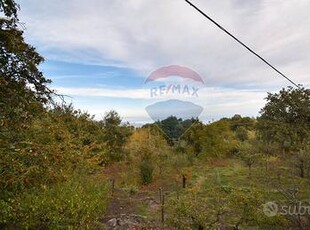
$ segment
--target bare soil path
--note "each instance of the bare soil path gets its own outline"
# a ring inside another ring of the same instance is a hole
[[[104,169],[103,174],[106,180],[110,181],[112,189],[106,213],[99,221],[104,225],[106,229],[167,229],[172,229],[165,226],[162,221],[160,198],[160,192],[159,188],[162,188],[167,191],[168,186],[163,186],[158,180],[146,186],[140,186],[136,189],[129,189],[118,184],[118,175],[123,172],[126,168],[119,167],[119,165],[112,165]]]

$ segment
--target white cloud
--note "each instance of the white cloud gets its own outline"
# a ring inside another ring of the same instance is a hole
[[[119,89],[99,88],[76,88],[60,87],[56,87],[55,89],[57,93],[65,95],[74,96],[98,97],[111,97],[116,98],[137,99],[144,99],[148,97],[149,93],[147,90],[143,89]]]
[[[204,18],[184,1],[178,0],[150,0],[146,1],[138,0],[91,0],[87,1],[75,0],[62,1],[58,0],[51,1],[45,0],[28,0],[21,2],[22,11],[21,15],[22,21],[26,22],[28,38],[35,42],[44,53],[51,54],[51,58],[66,59],[77,62],[87,62],[107,64],[107,60],[116,61],[121,65],[139,69],[146,74],[158,67],[164,65],[177,64],[189,66],[199,72],[209,86],[233,85],[246,88],[250,85],[254,85],[258,88],[267,86],[275,88],[279,88],[290,84],[282,78]],[[221,1],[213,0],[204,1],[200,0],[191,0],[207,13],[213,17],[229,30],[272,63],[297,82],[309,84],[310,61],[309,24],[310,0],[292,0],[288,1],[278,0],[225,0]],[[62,50],[62,54],[54,51]]]
[[[206,108],[201,116],[205,120],[217,119],[223,116],[232,116],[237,113],[250,116],[256,116],[265,103],[264,99],[267,91],[277,91],[290,83],[281,77],[212,24],[182,0],[90,0],[86,1],[78,0],[21,0],[21,21],[26,23],[26,39],[44,54],[45,58],[63,61],[129,67],[141,72],[140,76],[146,76],[158,67],[174,64],[187,66],[198,72],[204,79],[206,87],[196,102]],[[306,87],[310,87],[310,41],[309,18],[310,0],[292,0],[288,1],[278,0],[191,0],[209,15],[264,57],[297,83],[303,83]],[[73,96],[76,107],[85,109],[101,118],[105,111],[116,109],[126,121],[141,122],[150,121],[144,109],[150,101],[147,89],[114,89],[105,86],[100,88],[81,88],[57,87],[59,93]],[[115,104],[107,103],[111,98],[124,99],[123,103]],[[92,102],[93,97],[103,97],[103,102]],[[84,100],[74,99],[82,96],[89,98]],[[144,100],[144,103],[134,103],[135,100]]]
[[[79,108],[86,109],[91,114],[97,114],[96,118],[99,119],[103,118],[104,113],[112,109],[118,111],[124,120],[132,122],[142,122],[151,121],[145,110],[146,106],[158,101],[162,101],[166,99],[162,97],[157,100],[150,98],[148,89],[129,90],[105,88],[69,88],[61,87],[57,89],[59,93],[71,96],[73,96],[73,102]],[[223,117],[230,117],[236,114],[241,114],[245,116],[257,116],[259,111],[265,104],[264,98],[268,95],[265,91],[251,90],[238,90],[226,88],[219,88],[211,87],[200,90],[199,97],[193,101],[204,108],[204,112],[200,116],[202,120],[206,121]],[[110,102],[110,98],[123,98],[123,103],[117,104]],[[88,98],[84,101],[75,99],[76,96],[82,96]],[[93,100],[98,97],[102,100]]]

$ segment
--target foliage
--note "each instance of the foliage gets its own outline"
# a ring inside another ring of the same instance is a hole
[[[141,183],[143,184],[147,184],[151,183],[153,179],[153,175],[154,167],[152,162],[150,158],[146,156],[144,156],[140,164],[140,169]]]
[[[192,154],[191,153],[197,157],[202,151],[203,149],[202,137],[203,138],[202,132],[204,128],[204,125],[200,122],[196,122],[192,124],[189,130],[185,133],[183,138],[182,139],[187,143],[183,143],[185,144],[179,146],[179,151],[183,152],[187,152],[188,154]]]
[[[1,0],[0,3],[0,12],[3,12],[5,16],[11,18],[16,18],[17,20],[17,12],[19,7],[14,0]]]
[[[83,178],[74,178],[66,182],[58,183],[50,187],[43,187],[39,189],[33,189],[32,191],[24,193],[14,199],[10,199],[6,204],[8,210],[5,216],[1,214],[2,218],[1,223],[10,228],[21,229],[57,229],[62,228],[91,229],[98,217],[100,215],[105,211],[108,194],[108,186],[104,183]]]
[[[139,162],[140,178],[141,184],[148,184],[152,182],[153,178],[154,165],[154,161],[156,158],[156,156],[154,152],[153,153],[154,150],[151,145],[146,145],[148,144],[141,146],[139,146],[137,153],[137,158]]]
[[[70,105],[58,105],[52,102],[53,91],[48,88],[50,81],[39,71],[38,66],[43,62],[43,58],[36,52],[35,48],[25,42],[23,36],[23,32],[18,21],[17,13],[19,6],[12,0],[0,0],[0,12],[6,17],[0,19],[0,134],[0,228],[28,228],[32,229],[68,227],[85,227],[96,218],[105,206],[106,194],[105,184],[89,182],[86,186],[86,181],[76,181],[73,174],[82,174],[87,176],[96,169],[96,155],[104,149],[104,145],[100,143],[102,128],[89,114],[76,110]]]
[[[8,196],[8,193],[14,192],[27,186],[34,183],[34,177],[47,180],[42,172],[46,170],[44,162],[48,162],[51,150],[43,146],[44,143],[35,142],[29,135],[35,127],[32,126],[33,122],[45,113],[43,106],[51,99],[52,92],[46,85],[51,82],[38,70],[38,66],[44,59],[36,52],[35,48],[26,43],[23,38],[23,33],[18,27],[17,22],[18,20],[17,15],[18,5],[13,0],[2,0],[0,3],[0,10],[6,17],[0,19],[0,109],[0,155],[1,153],[0,167],[1,179],[0,177],[1,193],[0,198]],[[52,174],[49,178],[55,177]],[[38,150],[43,150],[41,154]]]
[[[0,115],[0,123],[1,139],[6,139],[7,142],[16,142],[16,134],[14,137],[10,136],[10,130],[15,130],[15,133],[22,131],[26,128],[28,123],[32,117],[36,115],[41,108],[43,103],[44,104],[51,100],[52,91],[47,86],[50,82],[50,80],[46,79],[38,69],[38,65],[43,62],[43,58],[36,52],[35,48],[25,42],[23,36],[23,32],[16,25],[16,20],[9,18],[2,18],[0,21],[0,101],[1,108]],[[4,12],[7,17],[17,17],[17,6],[15,2],[11,0],[4,0],[0,2],[0,11]]]
[[[0,11],[5,17],[0,19],[0,173],[0,228],[9,229],[93,229],[98,218],[104,212],[108,196],[108,188],[105,183],[94,179],[94,174],[99,167],[115,161],[127,160],[119,164],[128,171],[123,172],[127,192],[131,195],[139,192],[138,188],[127,179],[140,180],[141,184],[148,184],[163,173],[171,172],[177,174],[164,177],[164,186],[181,175],[187,178],[187,188],[177,193],[177,200],[168,196],[168,222],[174,227],[184,229],[223,228],[246,229],[253,227],[261,229],[286,228],[285,217],[279,216],[268,218],[262,213],[261,205],[274,196],[274,187],[271,193],[264,191],[262,184],[257,184],[261,178],[248,178],[244,172],[238,177],[234,166],[230,182],[203,176],[195,182],[193,174],[206,168],[204,160],[213,157],[223,158],[232,155],[238,156],[249,168],[249,173],[260,157],[258,152],[264,153],[266,158],[266,172],[268,161],[271,167],[281,170],[279,157],[272,157],[276,151],[285,150],[293,154],[292,166],[297,167],[300,177],[309,176],[310,104],[310,90],[303,88],[294,89],[290,87],[274,94],[268,93],[267,101],[256,124],[255,119],[238,115],[205,125],[196,119],[182,120],[173,116],[135,130],[130,126],[122,124],[122,120],[116,111],[109,111],[100,123],[87,113],[74,109],[72,105],[52,103],[53,91],[48,88],[50,82],[37,67],[44,61],[32,46],[26,43],[17,16],[19,6],[12,0],[0,0]],[[276,173],[264,178],[265,185],[280,181],[280,172],[276,179]],[[299,178],[300,187],[307,185],[307,180]],[[289,197],[297,198],[283,190],[283,194]],[[202,166],[199,170],[194,167],[198,161]],[[252,128],[256,125],[258,136]],[[260,142],[254,140],[257,135]],[[282,167],[286,173],[288,167]],[[260,170],[260,177],[265,175]]]
[[[308,177],[310,177],[310,173],[309,175],[310,169],[310,146],[306,146],[305,148],[295,153],[294,156],[293,161],[298,170],[299,176],[302,178],[306,177],[306,172],[308,172]]]
[[[243,142],[238,145],[238,155],[241,160],[246,164],[249,170],[249,177],[251,177],[251,170],[254,164],[258,163],[261,157],[258,153],[256,149],[251,143],[247,142]]]
[[[239,126],[238,128],[237,126],[235,133],[236,131],[236,137],[241,141],[245,141],[249,139],[248,132],[246,129],[246,128]]]
[[[182,118],[178,118],[174,116],[171,116],[163,120],[155,122],[155,123],[159,128],[163,130],[163,132],[168,136],[166,137],[172,140],[178,140],[194,123],[198,122],[198,119],[193,119],[195,118],[184,120]]]
[[[105,142],[107,149],[108,159],[112,161],[119,161],[123,159],[125,154],[124,149],[127,140],[131,133],[130,129],[131,128],[125,125],[121,125],[121,119],[117,112],[112,110],[106,114],[103,120],[101,123],[104,129],[103,140]]]
[[[25,133],[23,139],[20,143],[11,144],[10,148],[0,149],[2,157],[0,160],[1,177],[0,182],[2,193],[5,197],[5,193],[13,193],[25,188],[31,188],[51,184],[61,180],[65,180],[75,170],[87,165],[92,156],[91,152],[90,144],[95,145],[95,137],[96,133],[90,133],[100,129],[95,122],[91,121],[89,116],[73,109],[72,106],[67,106],[63,105],[47,112],[41,113],[41,116],[30,123],[26,135]]]
[[[128,192],[129,195],[134,195],[138,193],[139,192],[139,188],[138,190],[137,186],[133,185],[130,185],[126,187],[123,189],[127,192]]]
[[[309,144],[310,136],[310,90],[303,88],[296,88],[288,87],[287,89],[283,89],[278,93],[273,94],[269,93],[267,97],[267,103],[261,111],[261,115],[258,119],[257,128],[260,139],[266,143],[274,143],[278,145],[281,150],[289,151],[302,149]]]
[[[129,154],[129,162],[133,167],[136,166],[139,170],[140,182],[144,184],[151,182],[154,177],[155,170],[157,170],[160,177],[167,163],[168,153],[171,151],[168,145],[166,140],[162,134],[156,126],[149,127],[137,129],[129,139],[126,145],[126,150]]]
[[[35,228],[32,224],[44,225],[48,227],[65,224],[74,225],[81,222],[75,222],[79,220],[84,224],[84,217],[77,217],[81,208],[87,219],[87,212],[97,209],[97,204],[87,201],[89,207],[74,205],[68,210],[71,214],[66,212],[65,206],[59,205],[67,205],[71,198],[83,199],[88,197],[83,192],[88,193],[93,196],[91,199],[95,198],[91,192],[97,186],[103,187],[99,184],[89,184],[90,187],[85,187],[86,191],[82,190],[82,182],[71,181],[74,174],[82,174],[89,175],[97,170],[97,155],[105,146],[101,144],[100,135],[101,129],[100,125],[87,114],[73,108],[72,105],[60,105],[43,112],[28,125],[27,133],[23,134],[23,141],[14,145],[8,149],[1,149],[0,167],[1,171],[0,185],[1,189],[1,193],[0,198],[3,209],[1,224],[10,223],[16,223],[19,227],[25,224],[31,228]],[[58,208],[62,208],[65,216],[63,218],[61,213],[57,214]],[[69,218],[76,218],[73,223]],[[34,209],[32,215],[30,212],[31,208]],[[72,200],[72,202],[78,202],[78,200]],[[76,197],[72,193],[76,192]],[[63,201],[68,198],[68,202]],[[62,195],[60,191],[65,192]],[[84,179],[83,183],[87,183]],[[79,188],[77,183],[80,183]]]
[[[203,152],[206,156],[224,156],[228,154],[235,147],[237,143],[234,139],[234,135],[232,131],[230,129],[230,123],[224,120],[219,120],[221,121],[215,122],[213,123],[205,126],[201,135],[202,135],[201,140],[202,140]]]
[[[198,193],[187,192],[179,198],[171,198],[168,203],[169,214],[168,221],[170,225],[179,229],[224,229],[228,228],[235,229],[247,229],[251,228],[268,229],[273,226],[284,226],[285,222],[282,217],[269,218],[264,215],[262,208],[262,204],[264,203],[263,192],[255,188],[249,188],[247,189],[221,185],[214,185],[204,193]]]
[[[168,208],[170,215],[168,218],[168,224],[178,229],[204,229],[206,224],[206,204],[207,200],[200,197],[196,197],[192,199],[186,196],[182,196],[181,198],[177,199],[170,199],[168,204]]]
[[[246,130],[250,130],[254,129],[255,123],[255,119],[248,117],[243,117],[240,115],[236,114],[231,118],[230,119],[226,118],[221,119],[221,120],[225,120],[229,122],[231,126],[231,130],[233,131],[237,131],[238,128],[241,127],[245,128]]]
[[[155,126],[151,126],[147,128],[140,128],[136,130],[135,131],[130,137],[126,145],[126,150],[131,152],[130,153],[133,155],[139,155],[139,152],[142,147],[146,147],[150,150],[152,155],[160,155],[165,153],[169,151],[169,147],[165,138],[161,131]]]

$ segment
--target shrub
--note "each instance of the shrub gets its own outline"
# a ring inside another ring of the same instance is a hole
[[[53,229],[66,228],[83,229],[92,228],[96,222],[96,219],[105,211],[108,194],[108,187],[105,183],[86,181],[86,179],[74,178],[73,180],[57,184],[49,188],[36,189],[30,192],[24,194],[15,199],[10,201],[11,209],[5,209],[11,211],[9,215],[10,219],[6,219],[6,223],[2,223],[4,227],[20,229]]]
[[[200,190],[198,194],[188,192],[184,193],[179,198],[172,198],[167,200],[167,213],[169,213],[167,220],[168,225],[180,229],[218,229],[220,225],[222,229],[271,229],[287,229],[285,218],[283,216],[267,217],[263,212],[264,196],[264,192],[253,187],[251,188],[242,188],[229,185],[221,186],[213,186],[204,193]]]
[[[139,190],[136,186],[132,185],[130,185],[124,188],[124,189],[130,196],[133,195],[137,194]]]
[[[151,160],[147,157],[146,157],[141,161],[140,165],[140,169],[141,183],[143,184],[147,184],[151,183],[153,179],[153,175],[154,167]]]

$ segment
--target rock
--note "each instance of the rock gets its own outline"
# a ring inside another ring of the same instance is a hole
[[[111,228],[115,228],[117,224],[117,219],[115,218],[111,219],[107,222],[107,225]]]
[[[111,230],[113,229],[118,230],[133,229],[148,229],[146,228],[145,228],[148,222],[147,219],[147,217],[139,215],[131,214],[120,214],[120,215],[108,220],[105,224],[106,228]]]

